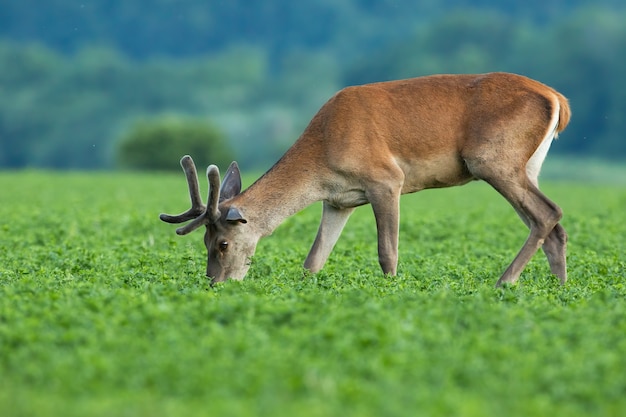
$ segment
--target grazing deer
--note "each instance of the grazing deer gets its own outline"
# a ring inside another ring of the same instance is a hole
[[[566,232],[559,222],[562,216],[562,210],[538,189],[538,175],[551,143],[570,121],[570,110],[567,99],[552,88],[523,76],[505,73],[490,73],[479,75],[439,75],[349,87],[340,91],[319,110],[301,136],[274,166],[242,193],[240,173],[235,161],[230,165],[220,186],[219,169],[213,165],[208,167],[209,196],[206,207],[201,201],[195,165],[189,156],[182,157],[181,163],[187,178],[192,208],[177,216],[161,214],[160,219],[169,223],[191,222],[175,231],[182,236],[202,226],[206,227],[204,242],[208,252],[207,275],[214,282],[244,278],[260,238],[270,234],[284,219],[317,201],[323,201],[321,225],[303,267],[314,273],[322,269],[354,207],[370,203],[376,218],[379,262],[384,274],[395,275],[398,261],[399,209],[400,195],[426,189],[461,185],[473,180],[484,180],[506,198],[531,232],[517,255],[498,281],[496,286],[516,282],[525,266],[540,247],[545,251],[552,273],[566,283]]]

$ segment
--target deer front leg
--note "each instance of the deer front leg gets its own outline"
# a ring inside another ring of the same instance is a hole
[[[396,190],[385,190],[385,192],[378,192],[368,195],[376,220],[378,239],[378,255],[380,265],[384,274],[394,276],[397,274],[398,252],[399,226],[399,211],[400,189]]]
[[[349,217],[355,208],[340,209],[332,206],[328,203],[324,202],[321,222],[313,245],[304,263],[304,268],[314,273],[322,269],[337,241]]]

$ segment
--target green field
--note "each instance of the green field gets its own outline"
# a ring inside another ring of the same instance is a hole
[[[363,416],[622,416],[626,409],[626,187],[622,185],[585,184],[562,181],[546,182],[542,189],[564,209],[563,223],[570,236],[568,255],[570,281],[562,288],[551,274],[542,252],[532,260],[516,286],[496,290],[493,285],[526,239],[526,229],[505,201],[482,182],[452,189],[427,191],[403,198],[399,276],[385,279],[378,268],[373,214],[368,206],[356,210],[322,273],[305,277],[301,266],[315,235],[321,210],[318,204],[287,220],[273,235],[261,241],[247,280],[209,287],[204,275],[205,254],[200,231],[184,237],[175,236],[174,227],[158,221],[158,213],[186,210],[188,202],[183,174],[161,174],[0,172],[0,416]]]

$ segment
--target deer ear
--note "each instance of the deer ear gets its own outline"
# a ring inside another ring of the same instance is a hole
[[[228,211],[226,217],[226,221],[233,222],[247,223],[247,221],[236,207],[231,206]]]
[[[229,167],[223,179],[220,189],[220,195],[219,202],[229,199],[237,195],[241,192],[242,184],[241,180],[240,171],[237,164],[234,160]]]

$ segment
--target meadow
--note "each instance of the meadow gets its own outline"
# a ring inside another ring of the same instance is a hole
[[[247,280],[210,286],[204,276],[205,256],[201,231],[179,238],[174,227],[158,221],[159,212],[178,212],[188,207],[183,174],[22,172],[0,172],[0,415],[5,416],[340,416],[619,416],[626,410],[626,186],[565,180],[544,181],[541,188],[564,209],[563,222],[570,238],[568,247],[569,281],[560,287],[541,252],[532,259],[517,285],[496,290],[495,282],[522,245],[528,232],[507,203],[483,182],[445,190],[429,190],[402,198],[399,276],[383,277],[377,264],[374,218],[368,205],[355,211],[324,270],[316,275],[304,275],[301,265],[315,236],[322,206],[316,205],[288,219],[273,235],[261,241]]]

